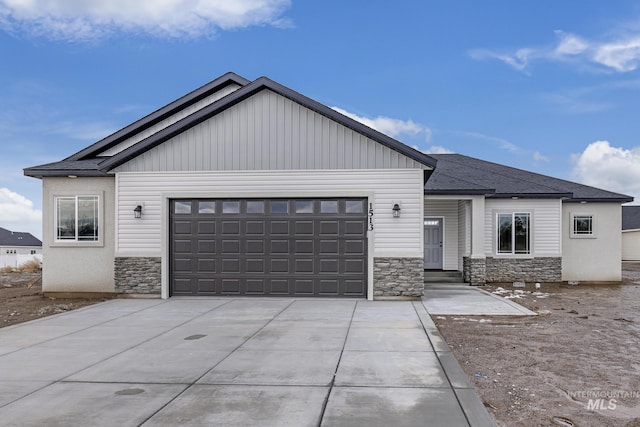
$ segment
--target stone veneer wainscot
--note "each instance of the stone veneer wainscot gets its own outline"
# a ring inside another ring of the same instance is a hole
[[[374,298],[379,297],[392,297],[418,299],[423,295],[424,289],[424,262],[423,258],[407,258],[385,257],[378,257],[374,259]]]
[[[123,294],[161,294],[161,257],[115,257],[115,269],[114,273],[116,293]]]

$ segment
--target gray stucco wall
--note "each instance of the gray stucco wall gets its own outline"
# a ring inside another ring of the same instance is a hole
[[[43,293],[62,292],[114,293],[113,261],[115,250],[115,181],[114,177],[94,178],[79,178],[56,177],[43,179]],[[80,195],[98,195],[100,199],[99,216],[99,242],[58,242],[54,239],[56,234],[55,219],[55,196],[77,196]]]

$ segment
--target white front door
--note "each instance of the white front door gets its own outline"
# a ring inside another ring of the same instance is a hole
[[[443,218],[426,218],[424,221],[424,269],[442,269],[443,267]]]

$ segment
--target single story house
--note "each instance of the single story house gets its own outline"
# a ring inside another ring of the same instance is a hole
[[[621,281],[620,230],[621,204],[630,201],[630,197],[459,155],[427,155],[263,76],[252,82],[231,72],[220,77],[59,162],[26,168],[25,175],[43,179],[44,252],[47,262],[43,274],[44,292],[146,294],[166,297],[185,295],[248,295],[389,298],[415,298],[422,295],[424,276],[434,270],[459,271],[470,284],[518,280],[535,281]]]
[[[0,267],[18,267],[28,261],[35,259],[42,262],[42,242],[30,233],[26,232],[14,232],[4,228],[0,227]]]
[[[640,206],[622,206],[622,261],[640,261]]]

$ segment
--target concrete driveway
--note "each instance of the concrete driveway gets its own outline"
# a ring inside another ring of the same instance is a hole
[[[174,298],[169,300],[115,300],[0,330],[0,420],[4,426],[213,426],[253,425],[266,426],[414,426],[481,426],[494,424],[420,302],[371,302],[362,300]]]

